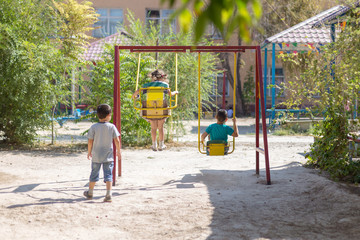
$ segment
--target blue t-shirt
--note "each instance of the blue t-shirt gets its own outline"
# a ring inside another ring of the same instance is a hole
[[[114,124],[107,122],[100,122],[91,126],[88,132],[88,139],[94,139],[92,151],[92,161],[98,163],[111,162],[114,160],[113,155],[113,139],[119,136],[120,134]]]
[[[206,131],[210,136],[210,140],[222,140],[227,142],[228,136],[228,135],[232,135],[234,131],[231,127],[227,126],[228,125],[214,123],[214,124],[209,125],[206,129]]]

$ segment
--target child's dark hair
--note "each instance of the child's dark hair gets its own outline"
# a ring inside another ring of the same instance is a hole
[[[150,73],[149,76],[150,77],[152,81],[160,81],[167,82],[168,84],[169,80],[167,79],[167,75],[163,70],[157,69],[156,70]]]
[[[97,108],[97,115],[99,119],[103,119],[107,117],[112,111],[111,107],[107,104],[100,104]]]
[[[217,120],[222,123],[226,121],[225,120],[227,119],[227,111],[224,109],[219,109],[219,110],[216,116]]]

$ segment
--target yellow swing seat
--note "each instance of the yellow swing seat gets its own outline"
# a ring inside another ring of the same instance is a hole
[[[220,156],[227,155],[229,149],[229,145],[226,141],[220,140],[210,140],[212,141],[208,141],[206,145],[206,154],[210,156]]]
[[[139,90],[139,100],[134,102],[134,108],[140,111],[141,116],[145,118],[152,119],[157,119],[169,117],[171,116],[171,109],[175,109],[176,105],[174,107],[171,103],[176,101],[171,99],[170,100],[170,105],[169,107],[164,95],[169,91],[171,95],[171,91],[167,84],[163,82],[151,82],[143,85]],[[141,101],[143,94],[146,94],[146,101]],[[143,107],[136,107],[141,105]]]

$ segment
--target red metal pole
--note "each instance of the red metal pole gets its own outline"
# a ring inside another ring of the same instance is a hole
[[[222,101],[222,109],[225,109],[226,106],[225,105],[226,89],[226,73],[224,70],[223,75],[223,86]]]
[[[115,50],[114,71],[114,89],[113,93],[114,103],[114,111],[113,119],[114,124],[117,128],[120,134],[120,148],[121,146],[121,118],[120,97],[120,67],[119,50],[118,46],[115,46]],[[113,186],[115,186],[116,180],[116,147],[114,143],[114,159],[113,180]],[[121,176],[121,155],[118,160],[118,176]]]
[[[267,131],[266,127],[266,123],[265,108],[266,110],[265,104],[263,86],[263,81],[262,77],[263,77],[262,73],[261,62],[261,50],[259,46],[258,45],[256,50],[257,58],[257,62],[258,70],[257,72],[259,80],[259,90],[261,106],[261,114],[262,122],[263,138],[264,146],[265,162],[266,170],[267,184],[269,185],[271,184],[270,173],[269,155],[268,146]]]
[[[256,128],[256,174],[259,175],[259,153],[257,150],[259,147],[259,74],[258,70],[259,66],[258,57],[257,53],[255,57],[256,59],[256,75],[255,90],[256,94],[255,95],[255,118],[256,124],[255,122]]]

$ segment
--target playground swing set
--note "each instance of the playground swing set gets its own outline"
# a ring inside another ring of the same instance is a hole
[[[233,118],[235,118],[236,90],[236,54],[248,50],[255,50],[256,68],[256,97],[255,101],[256,137],[256,174],[259,175],[259,153],[265,154],[265,164],[267,185],[271,184],[266,124],[264,98],[264,93],[261,68],[261,53],[260,46],[115,46],[114,77],[114,107],[113,122],[121,134],[121,123],[120,80],[120,50],[130,50],[130,52],[138,52],[138,64],[135,90],[139,90],[139,97],[134,100],[134,108],[140,111],[142,116],[150,119],[168,117],[171,115],[171,110],[177,108],[177,95],[172,99],[171,94],[171,90],[166,83],[158,82],[151,82],[144,85],[140,88],[138,87],[140,66],[141,52],[175,52],[175,91],[177,91],[178,66],[178,52],[198,52],[198,149],[200,153],[215,156],[224,155],[224,149],[230,147],[230,144],[224,142],[208,141],[206,145],[200,141],[201,98],[201,57],[201,52],[234,52],[234,66],[233,107],[234,111]],[[113,185],[115,185],[116,177],[116,169],[118,170],[118,176],[121,176],[121,155],[118,161],[118,167],[116,168],[116,155],[114,151]],[[260,106],[261,110],[263,141],[264,148],[260,148]],[[169,104],[165,103],[164,96],[165,91],[170,93]],[[235,139],[233,136],[232,149],[228,154],[234,153],[235,147]],[[146,95],[146,100],[142,101],[144,92]],[[204,151],[206,147],[208,151]]]

